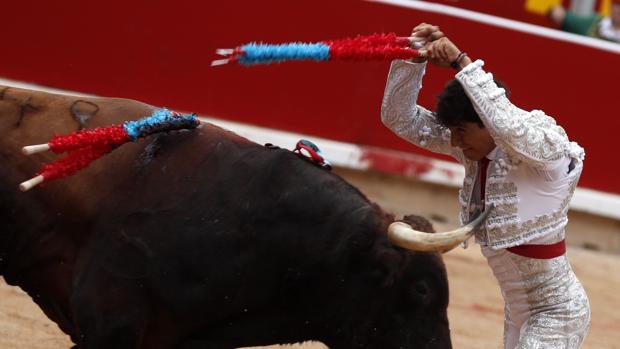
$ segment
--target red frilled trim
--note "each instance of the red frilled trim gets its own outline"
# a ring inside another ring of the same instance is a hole
[[[418,51],[410,47],[408,39],[398,37],[393,33],[388,34],[376,34],[332,41],[327,41],[324,43],[330,46],[330,59],[340,59],[377,60],[408,59],[418,56]]]
[[[69,155],[53,162],[53,163],[43,165],[39,174],[43,176],[47,181],[73,175],[78,171],[88,166],[92,162],[112,150],[111,146],[104,144],[105,145],[87,146],[69,153]]]
[[[60,136],[56,135],[49,141],[50,150],[58,154],[66,152],[75,151],[81,148],[87,147],[113,146],[122,144],[130,140],[126,130],[124,129],[123,125],[114,125],[111,126],[74,132],[68,135],[64,135]]]

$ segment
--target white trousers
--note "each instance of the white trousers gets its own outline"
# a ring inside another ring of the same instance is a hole
[[[580,347],[588,332],[590,321],[590,309],[586,293],[571,268],[566,255],[550,259],[535,259],[516,255],[504,249],[494,250],[486,246],[481,246],[482,252],[499,283],[505,304],[504,349],[576,349]]]

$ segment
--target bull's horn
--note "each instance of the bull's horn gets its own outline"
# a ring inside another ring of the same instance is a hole
[[[396,245],[403,248],[416,251],[421,251],[446,252],[452,249],[468,239],[474,233],[474,229],[486,220],[490,212],[492,207],[488,207],[484,212],[468,224],[453,231],[434,233],[428,233],[415,230],[408,224],[401,222],[395,222],[390,225],[388,229],[388,238]]]

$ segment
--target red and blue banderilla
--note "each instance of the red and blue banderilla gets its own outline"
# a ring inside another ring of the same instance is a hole
[[[380,60],[409,59],[422,56],[425,54],[412,47],[421,48],[424,44],[410,37],[399,37],[393,33],[377,34],[315,43],[293,43],[277,44],[249,43],[233,49],[218,49],[216,53],[227,58],[213,61],[211,65],[215,66],[235,62],[248,66],[262,64],[276,63],[294,60],[312,60],[317,61],[340,60]]]
[[[22,147],[23,154],[29,155],[49,150],[57,154],[68,153],[68,155],[51,163],[43,165],[35,177],[20,184],[20,190],[26,191],[42,183],[72,175],[86,167],[93,161],[99,158],[125,143],[157,133],[175,130],[196,128],[199,124],[195,114],[189,114],[183,115],[164,108],[155,111],[151,116],[139,120],[123,122],[123,124],[97,128],[90,130],[83,130],[60,136],[56,135],[47,143]]]

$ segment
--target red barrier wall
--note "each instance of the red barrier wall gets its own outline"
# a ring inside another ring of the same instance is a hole
[[[234,65],[210,68],[215,48],[225,48],[256,40],[269,42],[316,41],[377,32],[394,32],[405,35],[419,22],[435,23],[472,57],[486,59],[486,68],[509,86],[514,103],[526,109],[543,109],[561,123],[572,138],[586,148],[587,161],[580,185],[591,188],[620,194],[620,183],[615,176],[615,140],[620,124],[616,110],[620,57],[609,52],[450,17],[357,0],[187,1],[123,1],[89,2],[66,0],[61,2],[13,1],[4,4],[2,14],[3,31],[0,76],[89,93],[138,99],[152,104],[269,127],[300,132],[347,142],[415,152],[421,151],[396,137],[381,125],[378,115],[389,62],[301,62],[248,68]],[[432,108],[444,83],[454,74],[450,71],[431,67],[427,72],[421,103]]]

